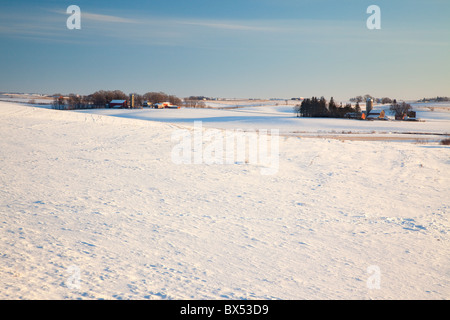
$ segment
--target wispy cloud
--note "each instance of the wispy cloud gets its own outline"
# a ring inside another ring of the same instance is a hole
[[[376,33],[369,33],[361,21],[301,20],[283,20],[219,19],[185,18],[169,16],[144,16],[138,13],[130,16],[81,11],[82,30],[78,32],[67,30],[65,22],[69,15],[63,10],[43,10],[38,15],[19,13],[0,12],[0,35],[11,37],[40,40],[68,42],[68,34],[73,40],[81,43],[92,44],[109,43],[114,39],[119,39],[131,43],[147,45],[167,45],[196,46],[200,45],[217,46],[221,41],[218,37],[225,39],[227,44],[237,40],[241,43],[263,44],[286,44],[290,46],[302,43],[333,43],[364,44],[368,42],[380,44],[384,43],[438,46],[448,45],[447,41],[442,40],[443,30],[430,37],[430,30],[422,31],[426,34],[419,35],[416,31],[412,36],[407,30],[391,29],[385,29]]]
[[[279,31],[282,29],[269,26],[264,24],[266,22],[257,21],[252,23],[248,21],[238,20],[234,21],[230,20],[215,20],[197,19],[175,18],[172,17],[148,16],[144,18],[139,16],[131,18],[114,15],[109,15],[83,11],[81,13],[81,19],[93,22],[106,23],[140,24],[141,25],[164,25],[167,27],[172,27],[177,25],[188,26],[195,26],[207,29],[215,29],[235,31],[253,31],[258,32]],[[63,15],[68,15],[65,11],[57,10],[51,10],[51,12],[57,13]]]
[[[244,24],[243,21],[226,21],[218,20],[214,21],[202,20],[178,20],[177,23],[179,24],[191,26],[196,26],[208,28],[226,30],[245,31],[268,32],[281,31],[281,28],[264,25],[256,23],[255,25],[250,24]]]
[[[81,16],[83,20],[84,19],[92,21],[111,23],[119,23],[138,24],[143,22],[135,19],[133,19],[125,18],[117,16],[108,15],[92,13],[83,11]]]
[[[66,26],[66,20],[70,15],[65,10],[43,9],[39,14],[11,13],[0,12],[0,35],[15,38],[23,38],[56,42],[68,42],[68,35],[78,41],[84,41],[88,44],[109,42],[113,39],[121,39],[129,43],[167,45],[193,45],[197,38],[207,39],[216,36],[218,31],[222,31],[221,36],[233,36],[238,35],[242,32],[259,33],[280,32],[283,28],[271,25],[269,21],[258,21],[197,19],[166,16],[144,16],[140,14],[129,16],[123,16],[93,12],[81,11],[81,31],[69,31]]]

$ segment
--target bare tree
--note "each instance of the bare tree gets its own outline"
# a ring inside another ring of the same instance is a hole
[[[143,95],[143,99],[147,101],[148,101],[149,104],[152,104],[165,102],[168,100],[168,96],[165,93],[161,92],[148,92]]]
[[[108,103],[113,99],[109,100],[107,99],[110,99],[106,96],[106,92],[102,90],[101,90],[93,93],[90,97],[91,100],[93,105],[98,108],[99,107],[105,107],[107,103]]]
[[[357,113],[361,113],[362,112],[359,102],[357,102],[355,106],[355,112]]]
[[[294,106],[294,112],[296,113],[297,117],[301,117],[301,104],[298,104]]]
[[[63,96],[60,94],[54,94],[53,97],[54,97],[53,104],[53,108],[56,109],[63,109],[65,104],[65,100]]]
[[[359,103],[363,101],[363,97],[361,96],[357,96],[355,99],[355,101]]]
[[[69,109],[77,109],[81,108],[81,96],[70,93],[68,99],[68,105]]]
[[[173,95],[169,95],[171,96],[168,96],[168,103],[169,101],[172,105],[179,106],[182,104],[182,100],[179,98]]]
[[[122,91],[120,90],[115,90],[111,92],[108,92],[109,95],[111,95],[111,100],[127,100],[128,96]]]
[[[402,117],[408,114],[408,112],[412,111],[412,107],[411,105],[404,102],[400,103],[394,103],[390,106],[390,110],[394,113],[396,117]]]
[[[381,100],[381,103],[384,104],[389,104],[393,102],[392,99],[391,99],[387,97],[383,97]]]
[[[197,99],[193,99],[188,98],[184,99],[184,106],[190,108],[205,108],[206,106],[206,104],[202,101]]]

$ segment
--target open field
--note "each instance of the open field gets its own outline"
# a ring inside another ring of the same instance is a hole
[[[439,141],[450,134],[450,104],[413,104],[420,121],[364,121],[348,119],[316,118],[297,118],[293,112],[294,105],[300,103],[296,101],[289,101],[287,106],[284,101],[265,101],[239,100],[237,101],[205,102],[211,108],[201,109],[191,109],[187,108],[172,110],[139,109],[135,110],[123,109],[116,110],[106,109],[83,110],[78,112],[93,114],[154,121],[172,123],[183,125],[192,125],[194,121],[201,121],[204,127],[224,129],[240,129],[244,130],[277,129],[283,135],[287,135],[303,137],[314,137],[333,138],[351,140],[382,140],[435,142]],[[375,106],[374,110],[388,110],[388,106]]]
[[[450,299],[449,236],[450,147],[431,143],[340,141],[333,139],[307,139],[286,135],[279,137],[279,168],[274,175],[261,175],[262,164],[239,162],[228,164],[176,164],[172,161],[173,133],[181,129],[189,130],[192,119],[202,120],[206,133],[216,126],[225,129],[238,127],[250,129],[276,124],[285,134],[301,123],[310,134],[329,133],[329,120],[307,123],[306,119],[298,119],[283,108],[220,110],[97,110],[86,112],[59,111],[0,102],[0,298],[6,299]],[[441,117],[423,123],[355,122],[351,130],[360,132],[409,131],[415,126],[421,126],[419,131],[442,133],[449,128]],[[342,120],[330,130],[348,130],[347,121]],[[208,112],[220,112],[218,119]]]

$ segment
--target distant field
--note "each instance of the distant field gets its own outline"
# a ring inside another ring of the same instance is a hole
[[[386,140],[420,142],[437,142],[450,134],[450,103],[422,103],[410,102],[415,110],[420,121],[414,122],[396,121],[366,121],[347,119],[315,118],[297,118],[294,112],[294,106],[302,102],[294,100],[267,100],[230,99],[226,100],[212,100],[204,101],[206,108],[159,109],[101,109],[77,110],[76,112],[83,113],[177,124],[185,126],[192,126],[195,121],[201,121],[203,126],[207,128],[251,130],[268,129],[276,129],[283,135],[307,137],[336,138],[336,139],[378,141]],[[0,96],[0,100],[5,99],[16,102],[28,102],[33,98],[39,107],[50,108],[51,98],[38,99],[38,96],[28,95],[9,95]],[[378,111],[385,110],[390,119],[393,120],[392,114],[389,116],[389,105],[375,105],[374,110]]]
[[[415,105],[419,121],[415,122],[401,121],[366,121],[347,119],[319,118],[296,118],[293,107],[294,101],[289,101],[288,105],[281,101],[257,101],[241,100],[239,101],[206,101],[206,105],[213,109],[196,109],[184,108],[175,110],[135,109],[137,110],[121,109],[117,110],[105,109],[81,110],[76,112],[170,123],[175,123],[179,125],[192,126],[195,121],[201,121],[203,126],[208,128],[254,130],[265,129],[277,129],[283,135],[311,136],[316,137],[334,137],[346,139],[371,140],[409,140],[436,141],[446,135],[450,134],[450,104],[419,104]],[[375,110],[388,110],[388,106],[375,106]],[[435,108],[432,112],[430,108]]]

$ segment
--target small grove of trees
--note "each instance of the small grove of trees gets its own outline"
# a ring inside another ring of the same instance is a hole
[[[195,99],[185,98],[184,101],[184,106],[188,108],[206,108],[206,103],[205,105],[204,101],[199,100]]]
[[[402,117],[408,114],[413,109],[411,105],[404,102],[400,102],[402,103],[393,103],[389,108],[392,113],[397,117]]]
[[[350,104],[346,104],[345,106],[337,105],[332,97],[329,102],[323,97],[320,98],[314,97],[302,100],[304,101],[300,105],[295,105],[295,112],[297,113],[297,117],[321,117],[342,118],[349,113],[360,113],[361,109],[358,101],[355,107]]]
[[[55,109],[63,109],[65,105],[65,99],[62,95],[62,94],[57,93],[53,95],[54,99],[53,100],[52,107]]]
[[[388,104],[393,103],[393,100],[392,99],[387,97],[383,97],[380,102],[383,104]]]
[[[354,102],[360,103],[368,100],[369,98],[378,103],[385,104],[389,104],[393,102],[393,99],[392,99],[388,97],[376,98],[369,94],[367,94],[363,96],[357,96],[349,99],[349,101]]]
[[[101,91],[97,91],[90,95],[86,97],[86,101],[91,103],[94,107],[99,108],[105,107],[111,100],[128,100],[128,95],[127,95],[123,92],[119,90],[109,91],[99,90]]]
[[[191,97],[184,98],[184,106],[190,108],[205,108],[206,106],[206,104],[204,102],[204,100],[209,100],[210,98],[203,96],[189,96]]]
[[[187,100],[212,100],[212,98],[204,96],[191,96],[187,98],[185,99]]]
[[[123,92],[119,90],[109,91],[100,90],[88,95],[77,95],[72,93],[65,97],[60,94],[54,94],[53,108],[58,109],[67,109],[71,110],[75,109],[104,108],[112,100],[128,100],[128,96]]]
[[[374,101],[375,99],[375,98],[369,94],[367,94],[363,96],[357,96],[353,98],[350,98],[349,101],[351,102],[355,102],[360,103],[367,100],[369,98],[373,99]]]
[[[173,105],[178,105],[178,106],[182,104],[182,100],[179,98],[173,95],[169,95],[162,92],[148,92],[143,95],[143,100],[148,102],[148,104],[154,104],[158,103],[169,102]]]

